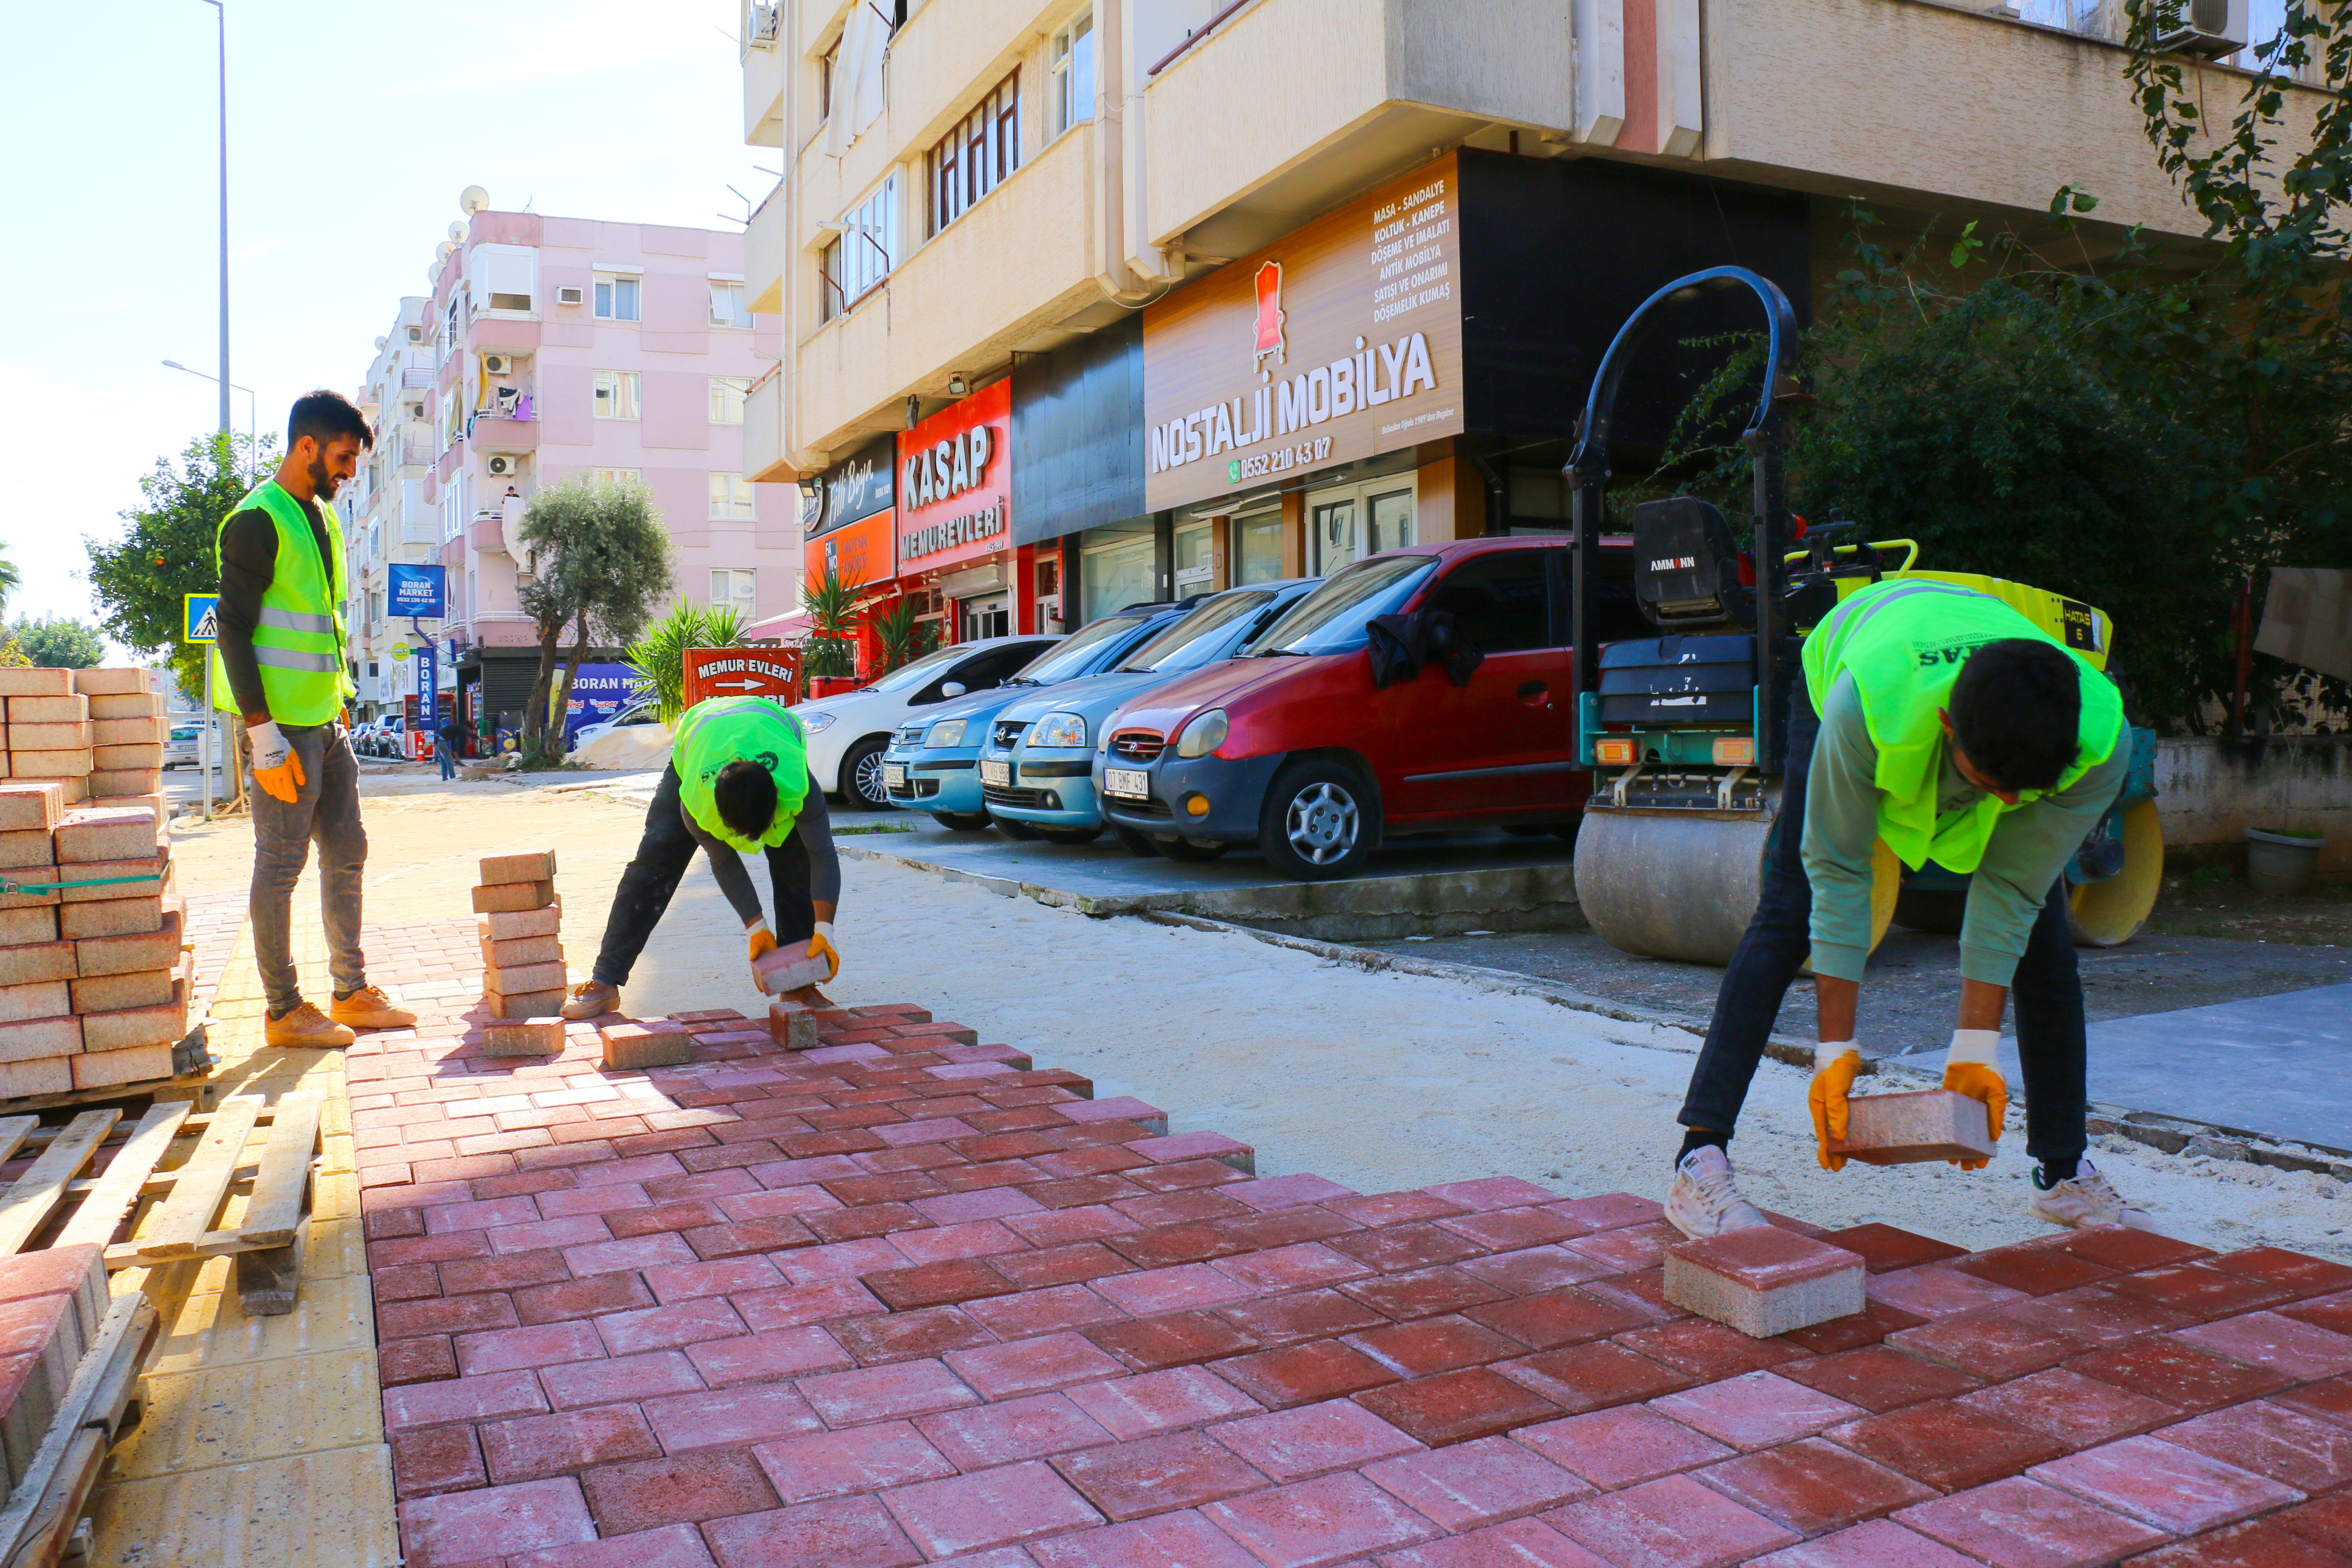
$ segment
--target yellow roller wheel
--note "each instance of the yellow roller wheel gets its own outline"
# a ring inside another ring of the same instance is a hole
[[[2164,849],[2158,808],[2154,800],[2143,800],[2123,810],[2116,824],[2125,849],[2124,868],[2112,879],[2076,886],[2070,895],[2069,920],[2072,938],[2077,946],[2109,947],[2125,943],[2137,932],[2152,910],[2162,882]]]
[[[1899,860],[1882,838],[1874,842],[1872,854],[1871,950],[1874,951],[1885,935],[1894,919],[1897,900],[1901,890]]]

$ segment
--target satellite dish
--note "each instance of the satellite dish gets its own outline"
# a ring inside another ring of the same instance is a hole
[[[380,352],[387,345],[388,338],[384,336],[378,336],[374,342],[374,348]]]
[[[489,204],[489,195],[485,188],[477,184],[465,188],[459,198],[460,212],[468,216],[488,207]]]
[[[467,227],[464,223],[453,222],[447,231],[447,237],[452,243],[462,244],[467,237]]]
[[[444,241],[436,247],[436,259],[445,262],[451,254],[456,250],[457,247],[453,242]]]
[[[427,280],[429,285],[437,285],[441,268],[441,262],[437,260],[434,263],[429,265],[427,270]]]

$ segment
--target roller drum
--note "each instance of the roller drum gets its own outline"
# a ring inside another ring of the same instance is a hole
[[[1727,964],[1753,915],[1760,891],[1765,851],[1778,797],[1768,814],[1738,817],[1588,808],[1577,844],[1575,861],[1577,894],[1581,911],[1596,931],[1614,947],[1632,953],[1720,966]]]

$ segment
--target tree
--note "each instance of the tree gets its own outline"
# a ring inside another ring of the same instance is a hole
[[[4,547],[0,547],[0,610],[5,610],[7,600],[21,584],[20,570],[6,555]]]
[[[64,617],[38,621],[20,616],[10,629],[10,636],[34,666],[59,668],[88,668],[99,666],[105,657],[105,644],[96,628],[78,620]]]
[[[857,613],[865,590],[861,580],[844,580],[835,566],[828,564],[821,574],[812,574],[803,582],[802,601],[812,626],[804,645],[803,678],[846,678],[855,674]]]
[[[541,657],[523,720],[523,750],[542,759],[560,756],[563,749],[563,714],[572,679],[595,637],[614,645],[630,642],[674,583],[669,541],[649,489],[637,481],[611,482],[578,475],[542,489],[526,508],[520,538],[530,549],[527,570],[519,576],[519,601],[537,625]],[[560,683],[556,676],[561,641],[568,626],[572,640]]]
[[[675,602],[664,615],[648,624],[625,651],[625,657],[638,677],[632,695],[654,701],[657,720],[666,726],[674,724],[685,709],[684,653],[688,648],[746,646],[750,641],[742,616],[730,606],[709,606],[682,600]]]
[[[160,655],[184,691],[203,692],[205,647],[182,642],[184,595],[216,593],[218,579],[215,549],[219,527],[237,501],[274,471],[278,459],[276,435],[252,439],[212,435],[192,440],[174,461],[161,458],[140,483],[145,504],[119,514],[130,527],[118,541],[84,540],[90,557],[89,581],[103,615],[101,628],[122,647]]]

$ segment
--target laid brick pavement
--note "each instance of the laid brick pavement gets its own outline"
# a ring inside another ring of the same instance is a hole
[[[1162,1115],[903,1005],[824,1015],[819,1049],[788,1057],[739,1013],[681,1014],[696,1042],[688,1067],[608,1074],[585,1025],[549,1060],[482,1055],[468,924],[372,932],[371,956],[425,1016],[415,1033],[362,1040],[348,1062],[404,1543],[416,1568],[874,1568],[950,1561],[963,1568],[1689,1568],[2228,1563],[2352,1567],[2352,1268],[2269,1247],[2223,1254],[2140,1232],[2064,1233],[1976,1255],[1877,1225],[1826,1233],[1871,1267],[1866,1312],[1762,1342],[1686,1315],[1663,1299],[1659,1207],[1626,1194],[1573,1199],[1501,1177],[1366,1196],[1307,1174],[1256,1179],[1250,1149],[1212,1133],[1167,1134]]]

